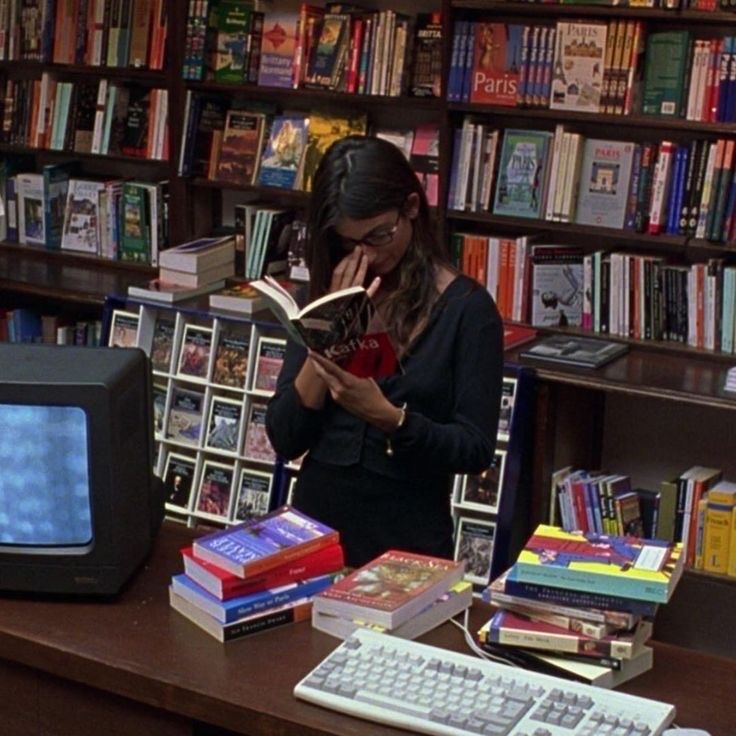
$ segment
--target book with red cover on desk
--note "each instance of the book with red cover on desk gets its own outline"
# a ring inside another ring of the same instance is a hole
[[[578,531],[569,532],[549,525],[539,525],[522,550],[508,577],[512,580],[637,599],[658,603],[667,603],[683,572],[684,560],[681,544],[674,544],[659,540],[649,540],[631,536],[618,536]]]
[[[196,556],[191,546],[181,550],[186,575],[219,599],[225,600],[238,596],[242,596],[268,588],[274,588],[309,578],[341,570],[344,566],[344,554],[340,543],[335,543],[261,573],[242,578]]]
[[[356,618],[393,629],[407,621],[462,579],[465,567],[464,563],[397,550],[390,550],[354,571],[315,597],[314,608],[316,612]]]
[[[193,544],[194,553],[199,557],[244,578],[268,570],[339,541],[339,532],[309,517],[288,505],[284,505],[265,516],[229,528],[223,529],[196,539]]]
[[[265,297],[271,310],[287,331],[291,338],[300,344],[326,356],[354,375],[377,378],[394,374],[399,366],[397,355],[389,335],[384,331],[377,328],[376,309],[365,288],[358,286],[351,287],[329,294],[314,301],[300,309],[291,294],[272,277],[267,276],[261,280],[252,281],[250,285]]]

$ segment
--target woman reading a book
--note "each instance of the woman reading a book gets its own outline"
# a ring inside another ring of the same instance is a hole
[[[426,196],[412,168],[398,148],[381,139],[351,135],[333,144],[324,155],[314,178],[306,254],[312,299],[355,285],[366,285],[401,362],[394,374],[378,379],[357,377],[330,360],[290,341],[275,393],[268,406],[267,429],[275,450],[288,460],[305,456],[292,501],[298,509],[340,531],[348,565],[359,566],[391,548],[450,558],[453,552],[450,486],[454,474],[479,473],[489,468],[493,460],[500,403],[503,359],[501,319],[488,292],[450,266],[433,232]]]

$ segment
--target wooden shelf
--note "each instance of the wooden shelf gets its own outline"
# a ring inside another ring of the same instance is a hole
[[[143,285],[156,274],[156,270],[149,267],[64,252],[52,252],[29,246],[18,246],[10,244],[0,244],[0,290],[60,301],[76,303],[81,305],[102,307],[108,295],[126,295],[129,284]]]

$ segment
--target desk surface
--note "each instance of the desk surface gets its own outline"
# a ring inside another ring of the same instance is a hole
[[[312,629],[308,623],[287,626],[222,645],[169,607],[167,587],[171,575],[182,570],[179,549],[192,538],[189,529],[165,523],[150,560],[114,602],[38,600],[7,596],[0,599],[0,658],[120,695],[150,706],[243,733],[278,734],[282,736],[312,736],[318,734],[351,734],[355,736],[390,736],[398,731],[337,714],[296,700],[292,694],[294,684],[336,646],[336,640]],[[736,660],[711,656],[669,645],[655,643],[655,669],[620,688],[625,691],[676,704],[678,725],[705,728],[714,736],[732,736],[736,719],[736,702],[727,694],[736,680]],[[425,642],[465,651],[459,629],[448,624],[421,638]],[[473,612],[478,625],[485,619],[483,608]]]

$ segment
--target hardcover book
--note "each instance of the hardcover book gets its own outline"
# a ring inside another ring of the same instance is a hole
[[[597,113],[601,112],[601,95],[606,47],[607,25],[603,23],[593,23],[558,21],[557,26],[551,90],[550,109],[558,109]]]
[[[635,144],[631,142],[591,139],[586,139],[580,178],[577,207],[575,218],[575,223],[622,229],[625,220]]]
[[[577,337],[569,337],[565,335],[552,335],[531,346],[520,351],[520,357],[526,359],[557,363],[586,368],[598,368],[616,359],[628,351],[628,344],[591,338]]]
[[[521,53],[523,26],[515,24],[484,22],[476,22],[474,28],[474,40],[473,63],[471,71],[472,78],[470,90],[470,102],[475,103],[515,107],[516,103],[521,65]]]
[[[567,531],[547,525],[539,525],[524,547],[509,574],[510,578],[525,582],[637,599],[657,603],[667,603],[682,574],[684,563],[681,544],[631,537]]]
[[[390,550],[346,576],[314,598],[314,611],[359,619],[393,629],[406,622],[433,602],[453,585],[462,580],[465,564],[434,557],[395,550]]]
[[[334,292],[312,302],[300,310],[292,295],[273,278],[266,278],[252,282],[252,286],[262,293],[269,303],[269,307],[294,341],[337,362],[346,370],[356,375],[375,378],[391,375],[397,370],[398,360],[395,350],[387,333],[373,329],[377,325],[375,306],[363,287],[357,286]]]
[[[250,185],[254,183],[257,177],[260,154],[263,146],[265,123],[265,114],[244,110],[228,110],[226,117],[225,126],[220,150],[216,176],[216,180],[242,185]]]
[[[245,595],[230,598],[224,601],[217,598],[183,574],[172,576],[171,585],[174,592],[223,624],[230,623],[244,617],[290,603],[297,600],[309,598],[322,591],[334,582],[336,574],[327,574],[278,587],[266,589]]]
[[[544,203],[543,197],[547,166],[548,150],[551,143],[552,133],[545,131],[514,129],[506,129],[504,133],[496,187],[493,214],[530,218],[540,218]]]
[[[243,578],[251,576],[292,561],[314,551],[338,542],[340,537],[337,531],[311,518],[291,507],[285,505],[263,517],[206,535],[195,540],[193,546],[195,555]]]
[[[313,609],[312,614],[312,626],[318,630],[341,639],[347,638],[358,628],[367,628],[401,638],[414,639],[467,609],[472,604],[473,596],[472,584],[463,580],[454,585],[436,600],[403,624],[391,629],[356,618],[350,618],[319,612]]]
[[[340,543],[335,543],[328,546],[318,549],[299,558],[274,567],[268,571],[250,576],[244,579],[216,565],[196,556],[191,546],[181,550],[186,575],[218,599],[223,600],[238,596],[243,596],[269,588],[274,588],[340,570],[344,567],[344,555]]]
[[[276,115],[271,123],[269,136],[262,156],[257,178],[258,184],[262,186],[270,186],[288,189],[298,189],[300,185],[305,149],[306,151],[309,118],[298,115]]]
[[[188,601],[175,593],[170,586],[169,591],[169,599],[172,607],[200,628],[221,642],[236,640],[256,633],[288,624],[310,620],[312,608],[312,600],[300,600],[286,604],[282,606],[247,616],[227,624],[223,624]]]

